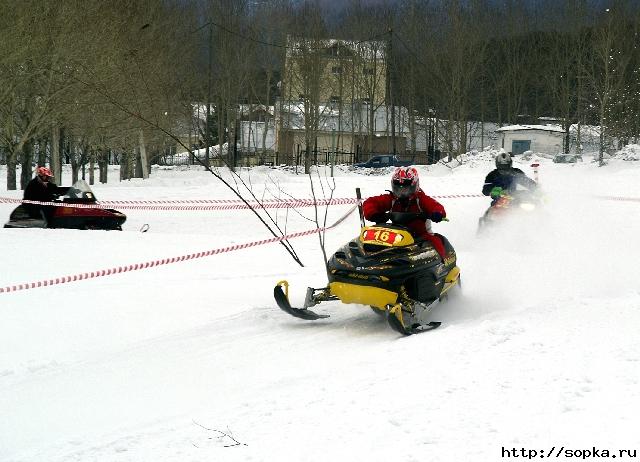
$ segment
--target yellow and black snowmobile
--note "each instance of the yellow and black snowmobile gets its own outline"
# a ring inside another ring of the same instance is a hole
[[[441,323],[429,321],[429,314],[432,308],[445,298],[451,289],[460,284],[460,271],[456,264],[456,253],[447,239],[441,236],[446,252],[444,263],[429,241],[415,239],[407,229],[400,224],[416,218],[414,213],[391,213],[392,222],[362,227],[359,236],[349,242],[334,253],[327,263],[329,286],[318,289],[308,287],[303,308],[293,308],[289,302],[287,281],[281,281],[274,287],[274,296],[279,307],[290,315],[307,320],[314,320],[329,317],[308,309],[324,301],[339,300],[345,303],[367,305],[380,314],[385,315],[391,327],[405,336],[438,327]]]

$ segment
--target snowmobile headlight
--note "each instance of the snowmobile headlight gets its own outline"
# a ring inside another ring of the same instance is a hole
[[[535,205],[533,203],[529,203],[525,202],[520,204],[520,208],[527,211],[531,211],[535,209]]]
[[[436,250],[432,249],[430,249],[426,251],[416,255],[408,256],[409,260],[414,261],[429,259],[430,259],[436,256],[437,254]]]

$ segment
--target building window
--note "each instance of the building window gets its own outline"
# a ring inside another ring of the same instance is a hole
[[[342,67],[340,66],[333,66],[331,70],[332,74],[337,75],[342,74]]]

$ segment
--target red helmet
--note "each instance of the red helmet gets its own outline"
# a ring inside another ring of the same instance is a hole
[[[392,177],[392,193],[398,198],[406,198],[412,196],[419,189],[419,184],[418,171],[413,167],[398,167],[395,171]]]
[[[36,171],[37,175],[43,177],[48,178],[46,177],[53,178],[53,175],[50,169],[46,167],[40,166],[42,167],[38,167]]]

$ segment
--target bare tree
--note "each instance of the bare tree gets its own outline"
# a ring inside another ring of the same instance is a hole
[[[431,65],[428,72],[434,83],[434,89],[433,100],[437,102],[441,119],[444,119],[446,148],[451,159],[455,151],[461,153],[466,151],[467,143],[467,125],[472,106],[476,104],[472,100],[474,85],[485,59],[485,53],[488,44],[485,33],[483,11],[487,8],[482,1],[476,1],[466,4],[458,0],[449,0],[443,3],[444,10],[439,10],[439,17],[444,19],[442,23],[432,25],[429,43],[432,45],[425,49],[428,61]]]
[[[37,139],[48,132],[50,121],[60,100],[73,84],[68,77],[68,70],[61,66],[65,61],[69,53],[65,45],[64,37],[70,30],[70,22],[65,20],[64,10],[53,1],[38,2],[33,0],[26,0],[22,2],[9,2],[3,6],[3,16],[10,16],[12,20],[5,29],[7,40],[4,45],[14,50],[0,58],[0,87],[6,88],[0,93],[5,103],[0,105],[0,120],[4,121],[0,129],[0,138],[7,152],[7,189],[16,190],[16,165],[19,159],[22,166],[21,187],[24,187],[31,177],[33,147]],[[48,27],[33,28],[32,24],[44,24]]]
[[[325,38],[325,26],[317,5],[305,5],[296,20],[298,27],[305,31],[304,36],[290,36],[288,40],[284,79],[286,88],[284,100],[289,103],[297,100],[304,120],[305,166],[305,173],[309,174],[312,159],[311,154],[316,145],[316,140],[320,127],[323,84],[322,80],[326,63],[325,56],[329,43]]]
[[[640,135],[640,49],[638,39],[640,35],[640,10],[628,8],[624,10],[624,19],[619,26],[626,33],[627,41],[617,44],[617,56],[613,55],[615,60],[619,60],[622,53],[629,60],[625,67],[618,70],[624,73],[623,77],[618,76],[622,81],[611,99],[611,103],[607,108],[606,118],[608,123],[607,130],[610,135],[618,139],[619,148],[624,144],[631,142],[637,143]]]
[[[493,39],[490,49],[493,55],[490,61],[493,66],[489,68],[491,80],[495,95],[492,99],[497,115],[498,122],[502,124],[506,121],[515,122],[526,106],[530,88],[533,87],[533,74],[529,72],[532,67],[533,51],[534,44],[530,39],[531,26],[530,15],[524,3],[516,0],[505,0],[503,10],[493,10],[492,22],[496,25],[494,30]]]
[[[598,162],[602,165],[608,134],[611,124],[611,119],[609,115],[611,108],[616,102],[615,98],[624,87],[626,71],[633,57],[632,49],[635,45],[638,23],[634,21],[627,21],[628,6],[616,1],[616,5],[606,9],[606,14],[599,19],[592,31],[592,44],[591,59],[586,64],[586,78],[591,88],[592,104],[600,129],[600,140]]]
[[[584,2],[577,0],[567,0],[559,4],[548,7],[547,22],[553,26],[551,30],[544,35],[544,47],[546,51],[542,56],[541,75],[548,104],[548,108],[561,119],[565,135],[563,146],[563,152],[568,153],[571,147],[570,136],[570,130],[572,123],[578,119],[580,92],[580,81],[587,50],[587,39],[584,28],[586,23],[587,13]]]

